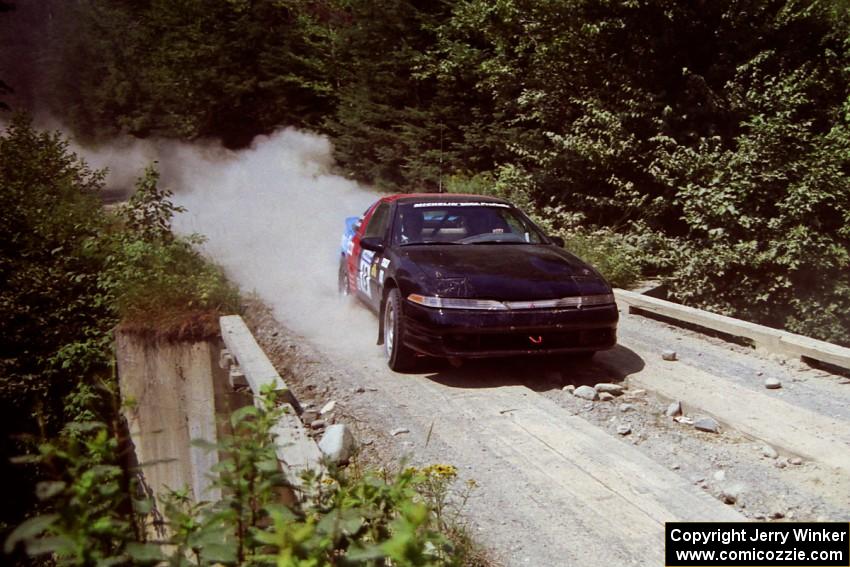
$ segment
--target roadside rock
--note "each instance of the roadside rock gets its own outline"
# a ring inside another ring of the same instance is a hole
[[[778,458],[774,464],[777,468],[783,469],[787,467],[788,463],[788,461],[784,458]]]
[[[403,434],[409,433],[411,431],[407,428],[401,427],[402,428],[397,428],[392,430],[389,435],[396,436]]]
[[[313,410],[306,410],[302,412],[301,417],[303,423],[310,424],[314,421],[318,419],[319,415],[317,411]]]
[[[774,459],[778,458],[778,454],[776,450],[772,447],[768,445],[764,445],[761,450],[762,455],[770,459]]]
[[[731,505],[735,504],[737,500],[737,496],[733,493],[727,492],[722,490],[720,494],[720,499],[726,504]]]
[[[714,433],[719,433],[719,425],[717,421],[710,417],[703,417],[695,420],[693,425],[696,429],[707,432]]]
[[[802,465],[803,461],[800,457],[793,457],[788,460],[789,464],[794,465]]]
[[[319,419],[315,419],[317,420],[313,420],[310,424],[311,429],[316,430],[320,429],[325,428],[327,424],[325,420]]]
[[[770,389],[778,389],[782,387],[781,383],[778,379],[771,377],[765,378],[764,384],[765,388]]]
[[[673,401],[675,402],[670,403],[665,412],[666,417],[674,417],[683,414],[681,402],[677,401]]]
[[[573,395],[580,398],[592,401],[597,399],[597,393],[595,389],[591,387],[586,385],[582,385],[574,390]]]
[[[633,411],[636,407],[632,404],[627,403],[623,403],[619,405],[619,411],[624,413],[629,411]]]
[[[666,361],[674,361],[678,360],[676,351],[672,350],[664,350],[661,354],[662,359]]]
[[[619,425],[617,428],[617,433],[622,436],[625,436],[630,434],[631,433],[631,429],[630,425],[626,424],[622,424],[624,425]]]
[[[345,424],[335,424],[328,427],[318,444],[319,448],[328,459],[338,464],[348,461],[352,455],[356,447],[356,443],[352,433]]]
[[[726,477],[726,474],[724,470],[717,470],[713,475],[714,480],[720,482],[724,481]]]
[[[732,505],[738,503],[743,493],[743,485],[736,483],[731,485],[723,487],[720,492],[719,497],[725,504]]]
[[[565,385],[562,389],[562,391],[567,392],[571,394],[573,394],[576,388],[573,384]]]
[[[613,394],[606,392],[602,392],[598,394],[599,396],[599,400],[604,402],[605,401],[610,401],[616,398]]]
[[[336,401],[330,401],[321,408],[320,413],[322,415],[328,414],[334,410],[336,406]]]
[[[594,389],[599,393],[607,393],[613,396],[618,396],[622,395],[624,390],[622,386],[618,384],[608,383],[599,383],[594,386]]]

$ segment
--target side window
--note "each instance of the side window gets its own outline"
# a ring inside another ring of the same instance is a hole
[[[366,238],[374,237],[383,238],[385,235],[389,217],[390,204],[386,203],[381,203],[372,216],[365,231],[364,236]]]

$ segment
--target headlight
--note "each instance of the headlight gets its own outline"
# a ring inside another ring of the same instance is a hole
[[[461,299],[459,298],[445,298],[433,296],[425,296],[417,294],[412,294],[407,297],[409,301],[428,307],[436,308],[451,309],[486,310],[507,310],[508,308],[504,303],[492,300]]]
[[[486,310],[493,311],[568,308],[578,308],[611,304],[615,302],[613,294],[592,295],[584,296],[576,296],[557,299],[532,301],[513,301],[503,302],[492,300],[486,300],[455,298],[445,298],[434,296],[425,296],[418,294],[410,294],[407,299],[414,303],[428,307],[442,309]]]

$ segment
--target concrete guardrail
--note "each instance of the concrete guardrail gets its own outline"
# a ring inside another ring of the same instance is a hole
[[[615,296],[617,301],[628,306],[630,313],[649,313],[698,326],[736,337],[742,337],[753,342],[756,348],[786,356],[794,356],[818,361],[846,369],[850,369],[850,349],[826,342],[725,316],[719,315],[630,291],[615,289]]]
[[[221,334],[227,350],[222,357],[222,366],[229,366],[232,386],[244,381],[250,388],[257,406],[262,403],[262,392],[270,383],[288,407],[273,430],[277,456],[290,483],[298,489],[302,486],[301,473],[308,469],[317,472],[323,472],[322,454],[314,440],[309,437],[295,410],[296,403],[289,389],[259,345],[240,316],[234,315],[220,317]]]

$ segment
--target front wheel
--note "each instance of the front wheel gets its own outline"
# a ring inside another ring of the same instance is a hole
[[[384,313],[384,346],[388,361],[388,365],[393,371],[400,372],[411,369],[415,363],[415,352],[404,344],[404,338],[406,330],[403,318],[401,314],[402,300],[401,295],[398,289],[391,289],[387,298]]]

